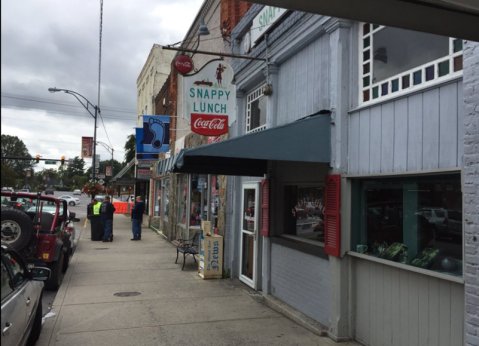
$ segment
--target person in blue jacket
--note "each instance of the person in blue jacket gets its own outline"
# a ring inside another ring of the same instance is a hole
[[[132,222],[132,228],[133,238],[130,240],[134,241],[141,240],[141,230],[142,220],[145,209],[145,204],[142,200],[141,196],[137,196],[136,198],[136,202],[132,210],[131,216]]]

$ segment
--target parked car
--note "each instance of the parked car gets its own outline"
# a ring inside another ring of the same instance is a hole
[[[77,189],[73,191],[73,195],[82,195],[82,194],[81,190]]]
[[[462,211],[458,210],[452,210],[440,208],[420,208],[416,213],[417,215],[421,215],[425,217],[430,224],[434,226],[434,230],[436,239],[439,240],[442,238],[449,238],[457,240],[462,240],[463,229],[462,224]]]
[[[45,289],[52,290],[57,290],[60,286],[63,278],[62,274],[68,266],[72,249],[71,232],[68,228],[72,221],[79,221],[73,212],[68,213],[67,201],[49,196],[21,193],[16,196],[35,199],[35,206],[25,212],[2,206],[1,211],[1,239],[23,255],[30,264],[48,267],[51,271],[51,276],[45,283]],[[12,196],[12,193],[1,191],[2,196]],[[47,211],[49,206],[53,206],[54,211],[53,215]]]
[[[46,190],[45,188],[44,194],[47,195],[54,195],[54,193],[53,189],[47,188]]]
[[[105,199],[106,196],[102,195],[96,195],[95,198],[99,203],[103,203]]]
[[[62,199],[63,199],[67,201],[67,203],[71,206],[79,205],[80,204],[80,200],[77,198],[67,195],[63,195],[57,198]]]
[[[2,191],[9,192],[13,192],[15,191],[11,188],[4,187],[0,190]]]
[[[25,188],[26,189],[22,189],[18,192],[20,192],[30,193],[30,190]]]
[[[6,196],[2,196],[1,201],[1,205],[9,207],[23,211],[27,210],[29,208],[33,205],[32,199],[20,197],[12,196],[14,197]]]
[[[2,346],[17,345],[32,345],[38,340],[42,326],[42,299],[44,284],[42,281],[48,280],[51,272],[48,268],[35,266],[29,270],[28,264],[20,254],[7,244],[1,243],[1,319],[2,327],[1,342]]]

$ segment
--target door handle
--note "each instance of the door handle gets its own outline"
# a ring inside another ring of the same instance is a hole
[[[10,332],[9,329],[11,328],[12,324],[8,322],[6,322],[5,326],[6,326],[2,331],[2,335],[4,336],[8,336]]]
[[[27,306],[29,306],[31,302],[30,296],[29,298],[28,296],[26,303]]]

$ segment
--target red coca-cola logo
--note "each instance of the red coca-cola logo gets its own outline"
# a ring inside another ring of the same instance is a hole
[[[174,63],[175,69],[181,74],[187,74],[193,70],[193,62],[190,57],[189,57],[185,55],[179,55],[175,58]]]
[[[201,114],[191,113],[191,130],[196,133],[207,136],[217,136],[228,132],[228,116],[222,115]]]

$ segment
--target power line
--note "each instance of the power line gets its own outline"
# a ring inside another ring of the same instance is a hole
[[[66,115],[70,115],[83,117],[90,118],[90,115],[88,115],[84,113],[79,113],[63,111],[56,111],[47,109],[35,108],[32,110],[37,110],[44,111],[49,113]],[[108,116],[104,116],[105,119],[109,119],[128,120],[135,120],[137,116],[136,113],[134,117],[120,117]],[[1,105],[2,108],[17,109],[32,109],[32,108],[24,106],[14,106],[2,104]]]
[[[67,106],[69,107],[82,108],[84,107],[69,102],[63,101],[65,102],[57,102],[46,99],[34,97],[30,97],[22,95],[12,94],[1,93],[1,97],[16,99],[35,102],[42,103]],[[106,106],[102,108],[102,110],[107,111],[111,111],[123,113],[132,113],[136,114],[137,112],[138,111],[129,110],[125,108],[118,108],[108,107]]]

